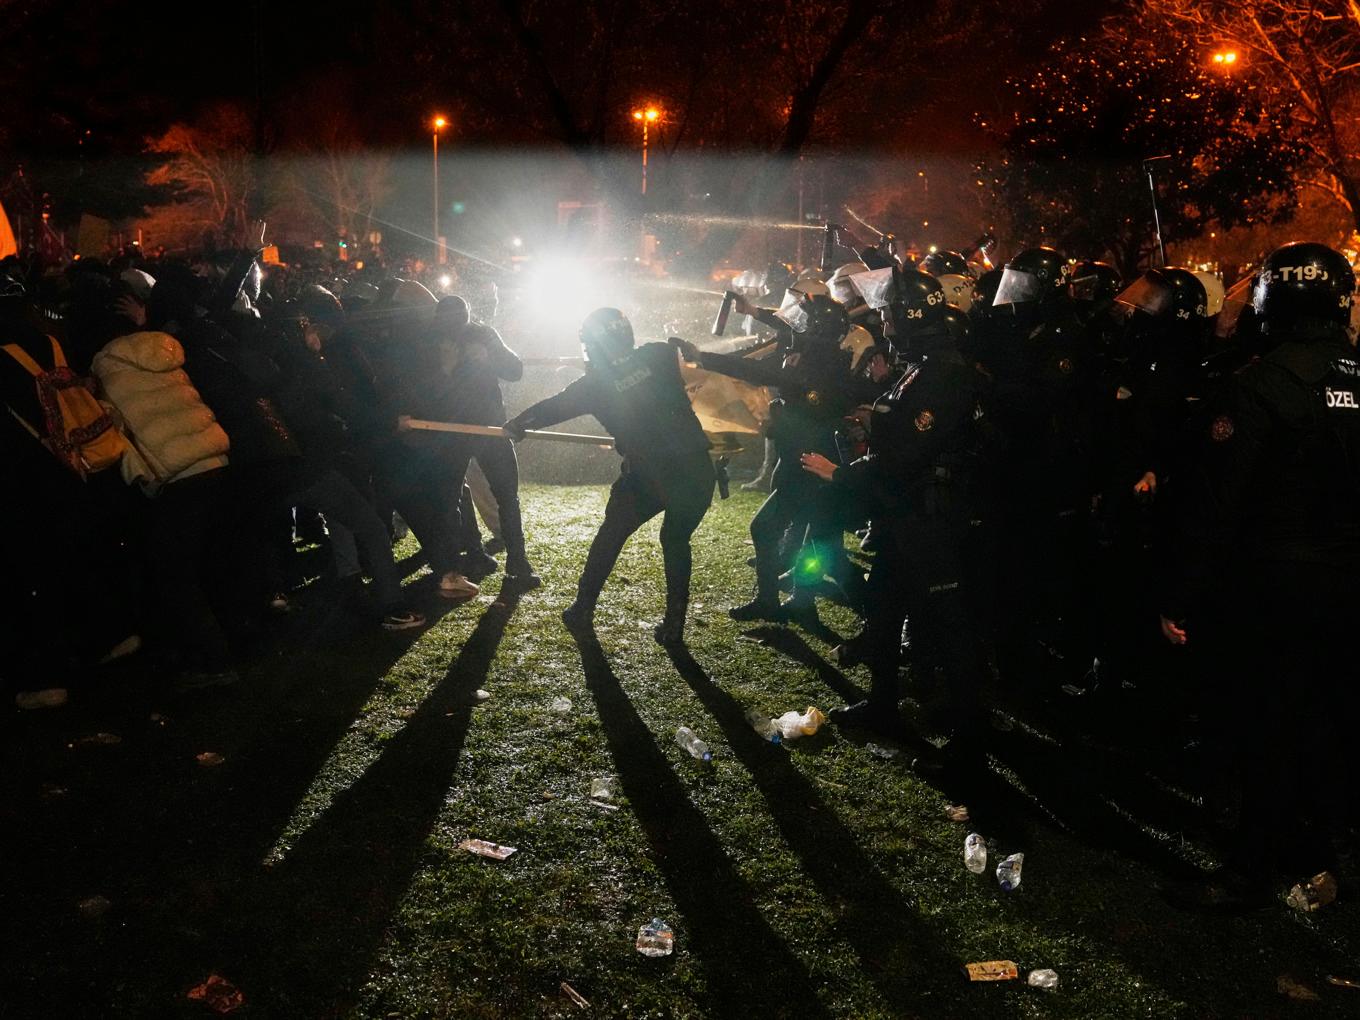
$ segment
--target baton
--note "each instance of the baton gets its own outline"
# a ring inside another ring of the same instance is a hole
[[[504,427],[413,419],[406,422],[410,428],[415,430],[510,438]],[[613,437],[535,430],[526,430],[525,437],[539,438],[559,442],[610,448],[614,446]]]

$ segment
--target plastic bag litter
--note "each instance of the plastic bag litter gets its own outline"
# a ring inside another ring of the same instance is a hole
[[[214,1011],[220,1014],[231,1013],[245,1004],[245,996],[234,984],[219,975],[211,974],[206,981],[187,992],[187,998],[194,1001],[202,1001]]]
[[[817,707],[810,706],[802,713],[791,711],[785,713],[773,721],[780,731],[783,741],[795,740],[803,736],[814,735],[825,722],[827,717]]]

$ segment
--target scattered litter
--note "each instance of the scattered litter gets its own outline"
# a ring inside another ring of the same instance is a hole
[[[202,1001],[215,1012],[221,1014],[231,1013],[245,1004],[245,996],[234,984],[219,975],[213,974],[208,977],[206,981],[187,992],[187,998],[194,1001]]]
[[[991,728],[999,732],[1012,732],[1015,728],[1015,723],[1013,719],[1005,715],[994,714],[990,721]]]
[[[1327,978],[1328,983],[1338,987],[1360,990],[1360,981],[1352,979],[1329,975]]]
[[[782,733],[777,723],[757,709],[753,708],[746,713],[745,717],[747,722],[761,738],[775,744],[782,743]]]
[[[1058,986],[1059,977],[1056,971],[1049,969],[1037,969],[1030,972],[1026,981],[1029,986],[1051,991],[1056,990]]]
[[[1286,902],[1291,908],[1303,912],[1313,912],[1329,905],[1337,898],[1338,890],[1336,878],[1330,873],[1325,871],[1315,875],[1306,883],[1297,884],[1292,887]]]
[[[1299,982],[1289,975],[1280,975],[1277,979],[1277,993],[1298,1001],[1316,1001],[1321,998],[1315,991]]]
[[[595,799],[591,799],[587,802],[593,806],[609,812],[613,812],[618,810],[620,806]]]
[[[196,760],[201,766],[208,767],[212,767],[222,764],[225,760],[224,756],[217,752],[210,751],[206,751],[196,755]]]
[[[68,745],[69,749],[79,746],[115,746],[121,744],[122,738],[115,734],[102,732],[79,738]]]
[[[560,986],[563,993],[577,1006],[584,1009],[590,1007],[590,1003],[582,996],[569,984],[564,980]]]
[[[997,866],[996,873],[998,881],[1005,892],[1013,891],[1021,884],[1021,873],[1024,860],[1024,853],[1016,853],[1007,857]]]
[[[50,688],[30,691],[22,691],[16,694],[15,702],[19,709],[28,710],[62,706],[68,701],[68,691],[63,688]]]
[[[169,717],[159,712],[152,712],[149,717],[150,721],[164,727],[169,721]]]
[[[107,912],[112,905],[110,900],[101,895],[96,895],[77,902],[77,909],[82,915],[88,918],[97,918]]]
[[[946,815],[950,821],[961,823],[969,822],[970,818],[969,811],[967,807],[963,805],[950,805],[946,807]]]
[[[1076,697],[1080,697],[1087,693],[1086,689],[1070,683],[1062,684],[1060,689],[1069,696]]]
[[[491,694],[484,689],[479,688],[473,692],[473,700],[476,702],[483,702],[491,698]]]
[[[561,696],[557,696],[553,700],[550,706],[552,712],[559,715],[566,715],[570,713],[573,707],[572,702],[568,698]]]
[[[697,760],[711,761],[712,755],[708,745],[703,741],[687,726],[682,726],[677,729],[675,736],[675,742]]]
[[[988,961],[969,963],[965,965],[969,980],[973,982],[991,982],[1017,979],[1019,975],[1018,965],[1012,961],[1004,960],[1002,961]]]
[[[658,957],[670,955],[673,951],[674,935],[670,926],[659,918],[654,918],[640,928],[636,942],[636,949],[640,954],[650,957]]]
[[[819,709],[813,706],[809,706],[802,714],[792,710],[772,721],[778,728],[784,741],[795,740],[802,736],[814,735],[827,718]]]
[[[49,799],[63,797],[69,792],[68,788],[54,783],[49,782],[43,784],[40,788],[42,797]]]
[[[963,853],[965,865],[968,871],[974,874],[981,874],[986,870],[987,858],[987,849],[983,837],[977,833],[970,833],[965,840]]]
[[[900,753],[899,749],[884,747],[871,742],[865,744],[865,748],[876,757],[887,760],[897,757]]]
[[[831,787],[839,789],[849,789],[846,785],[829,780],[819,776],[812,776],[818,782]]]
[[[505,846],[479,839],[468,839],[459,844],[459,849],[463,849],[480,856],[502,861],[517,852],[517,848]]]
[[[615,791],[613,779],[609,777],[598,777],[592,780],[590,791],[590,797],[594,800],[609,801],[613,799]]]

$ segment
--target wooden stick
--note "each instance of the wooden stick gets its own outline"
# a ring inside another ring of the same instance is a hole
[[[418,430],[497,437],[507,437],[508,433],[503,427],[414,419],[410,419],[407,423],[410,428]],[[609,448],[615,446],[612,437],[536,430],[526,430],[525,437],[545,439],[552,441]]]

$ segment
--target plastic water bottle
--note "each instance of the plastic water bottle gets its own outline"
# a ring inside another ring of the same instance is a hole
[[[673,952],[674,935],[670,926],[660,918],[654,918],[639,929],[636,944],[637,952],[648,957],[660,957],[669,955]]]
[[[966,838],[964,846],[964,860],[967,870],[975,874],[980,874],[985,871],[987,862],[987,849],[983,837],[976,833],[970,833]]]
[[[1007,857],[997,866],[996,873],[998,881],[1002,889],[1009,892],[1017,888],[1021,881],[1021,874],[1024,858],[1024,853],[1016,853]]]
[[[693,758],[707,762],[711,761],[712,755],[706,743],[701,740],[688,726],[682,726],[676,730],[675,737],[676,743],[690,754]]]
[[[1051,969],[1038,969],[1030,972],[1027,978],[1027,985],[1046,990],[1056,990],[1059,978],[1057,972]]]
[[[762,714],[759,710],[752,708],[745,715],[746,720],[761,738],[775,744],[780,744],[782,740],[782,734],[779,728],[772,719]]]
[[[550,708],[553,713],[559,715],[567,715],[572,711],[573,705],[570,699],[563,696],[558,696],[553,699]]]

